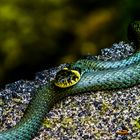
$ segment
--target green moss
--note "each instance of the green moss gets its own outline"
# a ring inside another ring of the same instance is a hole
[[[62,123],[67,124],[74,122],[73,121],[73,119],[69,117],[65,118],[64,118],[62,122]]]
[[[103,102],[102,107],[100,114],[103,115],[108,111],[109,107],[109,105],[107,103]]]
[[[134,123],[137,128],[140,129],[140,117],[137,119],[136,119]]]
[[[64,118],[61,123],[61,126],[65,128],[67,128],[69,126],[71,126],[69,125],[73,123],[73,119],[69,117],[66,118]]]
[[[2,99],[0,99],[0,106],[4,105],[4,103]]]
[[[43,123],[43,126],[48,128],[52,128],[53,126],[53,124],[51,120],[47,119],[45,119]]]

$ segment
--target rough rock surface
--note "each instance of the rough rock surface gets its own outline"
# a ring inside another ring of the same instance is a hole
[[[140,139],[140,128],[136,125],[136,121],[140,115],[140,85],[135,86],[130,88],[110,91],[101,91],[93,92],[82,94],[75,96],[69,97],[56,104],[48,114],[38,134],[33,140],[132,140],[136,140]],[[0,131],[8,129],[12,127],[19,121],[32,97],[36,90],[45,85],[48,81],[53,80],[57,71],[63,68],[67,64],[63,64],[58,67],[47,70],[42,71],[37,73],[34,80],[30,81],[20,80],[5,86],[5,89],[1,90],[0,95]],[[133,54],[135,50],[132,44],[130,45],[123,42],[116,43],[118,44],[113,44],[111,48],[108,48],[101,50],[101,55],[97,56],[96,55],[96,59],[110,60],[119,60],[123,58],[127,57]],[[118,134],[119,130],[127,130],[128,133],[126,135]]]

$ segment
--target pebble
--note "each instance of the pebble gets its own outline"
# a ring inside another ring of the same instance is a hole
[[[135,126],[133,122],[140,116],[140,106],[139,108],[140,100],[140,85],[129,88],[120,90],[106,91],[102,91],[92,92],[75,96],[69,97],[54,105],[51,111],[47,114],[44,122],[40,130],[38,135],[32,140],[132,140],[136,140],[140,139],[140,130]],[[20,80],[5,86],[5,89],[1,90],[0,95],[0,131],[5,130],[10,128],[18,122],[23,114],[35,91],[42,87],[48,82],[53,79],[58,71],[68,64],[63,64],[58,67],[53,68],[46,70],[37,73],[33,81]],[[124,42],[120,42],[112,45],[112,48],[106,49],[101,50],[101,55],[95,57],[98,59],[109,60],[109,59],[118,60],[131,55],[135,51],[133,44],[127,44]],[[125,129],[129,131],[128,135],[120,135],[116,134],[117,131]],[[47,123],[45,126],[45,122]]]

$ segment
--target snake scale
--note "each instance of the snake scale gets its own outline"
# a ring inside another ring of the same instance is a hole
[[[125,88],[136,85],[136,84],[140,84],[140,52],[138,52],[133,55],[125,59],[117,61],[105,61],[82,59],[70,65],[70,68],[68,69],[63,70],[57,73],[56,77],[60,77],[59,78],[52,81],[43,87],[43,88],[36,92],[35,96],[33,97],[31,102],[29,104],[22,118],[18,124],[14,127],[5,131],[1,132],[0,133],[0,140],[30,140],[35,136],[39,129],[46,114],[56,102],[68,96],[90,91],[103,90],[112,89]],[[132,41],[138,46],[140,41],[140,21],[135,21],[131,23],[130,23],[129,27],[131,32],[136,36],[132,37]],[[58,87],[56,83],[62,82],[72,82],[70,81],[79,78],[77,82],[74,84],[64,88]],[[74,76],[75,72],[79,72],[79,75]],[[64,80],[66,75],[67,77],[67,81],[63,80],[64,77]],[[71,79],[71,76],[73,76],[73,79]],[[62,73],[64,72],[65,74]],[[80,74],[80,79],[79,77]],[[130,40],[131,41],[131,37]]]

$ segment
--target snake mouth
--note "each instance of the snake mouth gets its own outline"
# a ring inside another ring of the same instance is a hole
[[[61,70],[56,74],[56,76],[54,82],[54,83],[57,87],[64,88],[70,87],[76,84],[80,80],[81,76],[80,71],[79,71],[75,69],[71,69],[65,68]]]

